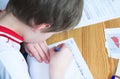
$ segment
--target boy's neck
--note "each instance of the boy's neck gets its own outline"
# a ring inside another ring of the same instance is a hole
[[[0,25],[1,25],[8,28],[12,30],[18,34],[22,36],[23,36],[23,34],[26,28],[27,29],[28,28],[27,25],[26,25],[20,21],[14,16],[13,17],[12,13],[6,13],[6,11],[4,11],[0,13]]]

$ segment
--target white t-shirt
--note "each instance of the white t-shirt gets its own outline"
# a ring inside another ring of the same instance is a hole
[[[26,62],[23,56],[19,50],[20,50],[20,44],[23,40],[23,38],[19,35],[13,31],[0,25],[0,68],[1,66],[0,71],[1,69],[0,74],[0,79],[30,79],[30,77],[28,71],[28,67]],[[4,70],[1,70],[2,69]]]

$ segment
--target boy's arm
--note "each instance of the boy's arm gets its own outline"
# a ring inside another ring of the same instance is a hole
[[[60,49],[59,51],[55,51],[55,48],[53,48],[49,50],[50,54],[50,79],[64,79],[65,73],[68,67],[72,60],[72,53],[65,44],[62,44],[58,46]]]

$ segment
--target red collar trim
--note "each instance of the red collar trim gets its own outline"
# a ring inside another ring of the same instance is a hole
[[[23,42],[24,38],[23,40],[23,37],[22,37],[13,31],[7,28],[0,25],[0,33],[1,31],[0,36],[8,37],[6,38],[13,40],[15,42],[21,44],[19,43]]]

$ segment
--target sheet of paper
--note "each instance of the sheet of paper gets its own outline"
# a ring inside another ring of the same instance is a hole
[[[116,72],[115,74],[118,76],[120,76],[120,59],[119,61]],[[116,78],[114,79],[119,79],[117,78]]]
[[[4,10],[9,0],[0,0],[0,10]]]
[[[75,42],[72,38],[69,39],[65,40],[57,43],[55,44],[50,45],[49,48],[56,46],[62,43],[64,43],[72,50],[73,56],[73,61],[71,61],[71,63],[67,71],[66,70],[65,79],[94,79],[84,59],[82,56],[82,55],[77,46]],[[44,63],[39,63],[32,57],[28,56],[27,58],[29,66],[30,69],[29,69],[32,79],[49,79],[49,65],[48,65]]]
[[[108,56],[114,58],[120,59],[120,28],[111,28],[109,29],[105,29],[105,36],[106,40],[105,45],[107,49],[108,53]]]
[[[92,24],[98,23],[101,22],[112,19],[116,18],[120,18],[120,0],[91,0],[93,1],[89,0],[84,0],[84,7],[81,21],[79,23],[76,27],[77,28],[85,26]]]

